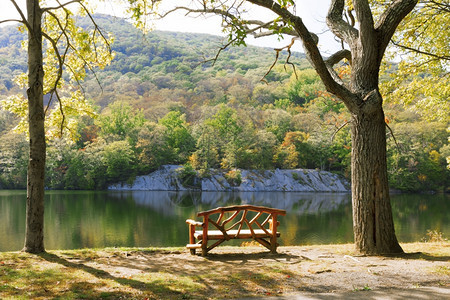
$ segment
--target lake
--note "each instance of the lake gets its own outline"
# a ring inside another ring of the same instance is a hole
[[[287,210],[287,215],[280,218],[280,245],[293,245],[347,243],[353,241],[351,206],[350,194],[277,192],[244,193],[137,191],[47,191],[45,199],[45,249],[67,249],[122,246],[132,247],[163,246],[184,246],[188,241],[186,218],[196,219],[196,212],[233,204],[253,204],[273,207]],[[428,229],[441,231],[448,239],[450,231],[450,195],[408,194],[391,195],[396,234],[400,242],[420,241],[426,234]],[[16,191],[0,190],[0,251],[16,251],[22,249],[24,243],[26,195],[26,191]],[[234,241],[235,246],[243,241]]]

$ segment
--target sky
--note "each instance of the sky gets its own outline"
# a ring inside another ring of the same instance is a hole
[[[314,1],[306,0],[297,1],[296,12],[302,19],[311,32],[319,34],[319,47],[324,54],[331,54],[337,50],[339,50],[340,44],[334,41],[333,35],[327,29],[325,22],[325,17],[331,0],[316,0]],[[221,24],[220,17],[185,16],[185,13],[177,12],[155,23],[155,30],[186,32],[204,33],[224,36],[223,35],[220,24]],[[255,39],[251,38],[246,41],[248,44],[266,47],[278,48],[290,44],[290,38],[288,37],[279,41],[275,36]],[[10,0],[0,0],[0,20],[18,18],[17,12]],[[106,1],[99,5],[97,11],[121,17],[125,9],[110,1]],[[271,15],[265,9],[252,7],[248,6],[253,18],[269,20]],[[165,1],[160,9],[163,11],[170,9],[170,5],[173,5],[173,1]],[[297,41],[292,49],[295,51],[303,51],[300,41]],[[16,0],[25,13],[25,0]],[[189,5],[190,0],[177,0],[177,4]],[[62,3],[69,1],[63,0]],[[51,0],[46,2],[50,4]]]

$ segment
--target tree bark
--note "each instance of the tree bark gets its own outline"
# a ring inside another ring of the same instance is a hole
[[[352,138],[352,160],[351,164],[353,223],[354,238],[356,249],[363,254],[375,254],[402,253],[403,251],[398,242],[395,233],[389,194],[386,155],[386,128],[381,96],[377,93],[373,93],[372,97],[376,99],[372,107],[365,107],[356,113],[352,114],[351,128]]]
[[[28,87],[27,91],[29,115],[28,114],[29,130],[29,141],[30,147],[28,168],[27,187],[26,228],[24,251],[32,253],[45,252],[44,243],[44,179],[46,152],[44,120],[43,93],[43,79],[44,75],[43,66],[42,41],[42,30],[41,25],[42,11],[39,5],[39,0],[27,0],[27,20],[29,25],[28,30]]]

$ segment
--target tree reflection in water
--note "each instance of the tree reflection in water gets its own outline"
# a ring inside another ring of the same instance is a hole
[[[187,226],[185,222],[187,218],[196,219],[196,212],[216,207],[237,204],[246,204],[261,205],[287,210],[287,215],[280,218],[281,245],[295,245],[325,243],[345,243],[353,241],[351,206],[350,194],[336,193],[256,192],[219,193],[215,192],[119,191],[109,192],[75,191],[47,191],[45,202],[45,244],[47,249],[66,249],[90,247],[121,246],[184,246],[187,242]],[[392,196],[392,206],[397,235],[401,242],[419,241],[425,236],[428,229],[440,231],[448,238],[450,230],[450,195],[396,195]],[[16,251],[23,247],[24,236],[26,191],[0,191],[0,251]],[[235,241],[237,246],[242,241]]]

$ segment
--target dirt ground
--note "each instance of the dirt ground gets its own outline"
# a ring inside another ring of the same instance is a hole
[[[439,255],[411,252],[419,250],[411,246],[405,250],[411,253],[396,257],[359,256],[353,255],[352,245],[280,247],[277,254],[271,254],[259,247],[217,247],[207,257],[193,256],[187,250],[146,252],[134,251],[120,253],[83,262],[84,264],[96,269],[100,269],[114,276],[131,277],[143,272],[156,272],[186,276],[192,278],[204,288],[204,292],[190,293],[194,298],[253,297],[283,296],[300,292],[325,293],[336,293],[352,291],[374,291],[382,289],[414,289],[424,287],[450,288],[450,243],[440,245]]]

